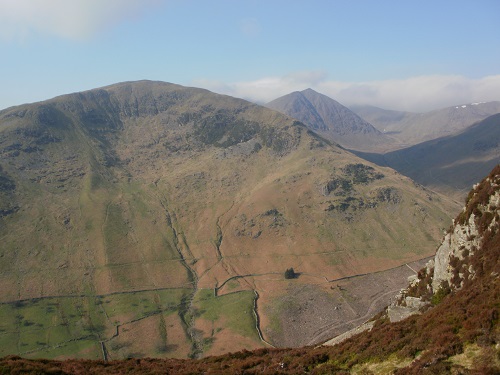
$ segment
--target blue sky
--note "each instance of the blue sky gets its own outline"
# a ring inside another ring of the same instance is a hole
[[[370,104],[392,109],[423,111],[469,102],[500,100],[500,0],[453,1],[431,1],[281,0],[42,0],[0,0],[0,109],[19,104],[47,99],[57,95],[99,87],[118,82],[142,79],[158,80],[199,87],[259,102],[266,102],[289,92],[311,87],[345,104]]]

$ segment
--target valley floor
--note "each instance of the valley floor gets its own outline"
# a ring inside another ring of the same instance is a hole
[[[144,356],[146,351],[160,357],[187,357],[193,349],[180,320],[180,312],[184,306],[175,303],[191,293],[189,289],[176,288],[117,293],[99,296],[78,296],[35,298],[27,300],[0,304],[1,315],[12,317],[0,324],[0,356],[19,355],[29,358],[65,358],[79,352],[81,357],[108,360]],[[408,276],[414,275],[426,262],[427,258],[384,271],[333,280],[310,274],[301,274],[297,279],[284,280],[282,275],[249,276],[259,292],[267,298],[265,281],[271,277],[288,284],[286,293],[272,302],[254,299],[259,295],[250,290],[229,293],[215,297],[212,290],[199,289],[194,299],[194,306],[199,315],[198,320],[205,323],[194,328],[200,330],[224,331],[218,326],[222,322],[230,328],[227,333],[221,332],[215,337],[205,333],[198,349],[205,355],[221,354],[229,351],[235,333],[240,335],[241,343],[247,349],[272,346],[281,347],[296,347],[321,343],[362,323],[385,307],[398,291],[406,285]],[[259,340],[259,329],[262,335]]]

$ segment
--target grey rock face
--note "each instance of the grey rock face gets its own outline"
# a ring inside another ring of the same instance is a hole
[[[476,215],[472,213],[467,223],[463,225],[455,224],[453,232],[447,234],[442,244],[437,251],[434,261],[434,274],[432,282],[432,289],[434,293],[438,291],[443,281],[450,282],[453,276],[453,268],[450,263],[453,258],[464,259],[465,254],[473,255],[474,249],[479,247],[481,240],[476,223]],[[500,194],[497,192],[491,196],[488,204],[481,207],[482,214],[488,213],[495,213],[498,209],[498,205],[500,201]],[[474,272],[472,267],[469,271],[473,276]]]
[[[396,304],[392,304],[388,306],[387,311],[389,318],[391,322],[397,322],[402,320],[410,316],[420,313],[421,308],[427,305],[427,303],[418,298],[406,296],[403,301]]]
[[[497,215],[500,207],[500,191],[496,190],[489,198],[488,202],[477,206],[471,214],[466,222],[462,224],[454,221],[452,232],[446,234],[441,245],[439,247],[434,258],[429,261],[426,266],[426,274],[433,274],[430,284],[433,294],[437,293],[444,283],[454,288],[462,288],[464,281],[464,273],[468,274],[467,278],[474,278],[475,272],[471,264],[465,264],[465,268],[456,268],[458,264],[469,256],[473,255],[476,249],[480,248],[482,237],[476,224],[482,215]],[[403,289],[397,297],[395,302],[388,307],[387,312],[392,323],[406,318],[414,314],[419,313],[420,309],[430,302],[418,298],[407,296],[408,289]],[[409,281],[410,287],[415,286],[423,280],[417,280],[413,279]],[[489,227],[497,225],[497,220],[492,220]],[[458,269],[459,282],[454,278],[457,273]],[[466,213],[467,208],[464,208],[462,213]]]

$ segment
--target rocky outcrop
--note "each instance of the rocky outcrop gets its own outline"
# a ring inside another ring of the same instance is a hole
[[[486,238],[491,237],[500,227],[500,164],[482,182],[474,186],[468,196],[466,205],[455,221],[439,247],[434,258],[429,261],[424,269],[419,272],[418,277],[411,280],[408,288],[402,290],[393,303],[387,308],[388,316],[391,322],[399,321],[420,312],[429,305],[439,303],[442,298],[453,291],[462,288],[467,281],[473,280],[480,265],[475,266],[475,259],[481,256],[478,252]]]
[[[398,303],[395,303],[388,306],[387,311],[388,316],[391,322],[397,322],[402,320],[412,315],[419,314],[422,308],[428,304],[419,298],[407,296],[402,299],[398,299]]]
[[[454,270],[451,264],[452,259],[456,258],[463,260],[466,254],[470,254],[478,247],[480,238],[475,224],[475,216],[473,214],[465,225],[455,225],[452,233],[447,233],[441,245],[438,249],[434,258],[427,267],[429,268],[433,267],[434,271],[431,285],[433,293],[437,292],[443,283],[450,284],[454,274]]]

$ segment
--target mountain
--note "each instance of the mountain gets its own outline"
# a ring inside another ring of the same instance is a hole
[[[381,308],[393,292],[402,287],[414,264],[431,255],[456,206],[448,199],[427,190],[388,168],[377,167],[330,143],[293,118],[243,100],[162,82],[141,81],[123,83],[0,111],[0,355],[17,354],[29,357],[74,357],[114,359],[145,356],[166,357],[200,357],[245,348],[304,345],[321,341],[326,329],[331,335],[347,330]],[[285,279],[284,272],[292,267],[295,278]]]
[[[324,137],[339,144],[344,147],[351,149],[369,151],[385,149],[394,142],[394,141],[383,134],[346,107],[332,99],[311,89],[307,89],[300,92],[294,92],[276,99],[266,104],[267,107],[277,110],[285,114],[297,119],[307,125],[310,129]]]
[[[13,355],[0,360],[0,368],[7,373],[40,373],[85,374],[152,373],[192,374],[196,373],[241,374],[342,374],[355,373],[388,374],[498,374],[500,370],[500,362],[498,356],[499,335],[500,269],[500,205],[500,164],[490,174],[469,193],[466,205],[447,232],[433,259],[411,279],[408,287],[400,292],[395,300],[388,308],[366,323],[369,328],[349,338],[320,346],[291,349],[261,349],[253,351],[245,350],[199,360],[157,359],[131,359],[113,362],[72,360],[68,361],[28,360]]]
[[[465,130],[468,126],[485,119],[490,116],[495,114],[500,113],[500,101],[488,102],[465,104],[432,111],[425,113],[416,113],[385,110],[380,108],[368,106],[354,106],[350,108],[361,117],[372,124],[380,131],[396,139],[403,145],[414,145],[422,142],[455,134]]]
[[[452,196],[459,200],[463,200],[471,186],[496,165],[500,162],[500,114],[496,114],[469,127],[460,133],[421,143],[408,148],[390,152],[380,155],[354,152],[359,156],[383,166],[388,166],[409,177],[421,184],[431,189],[447,195]]]

